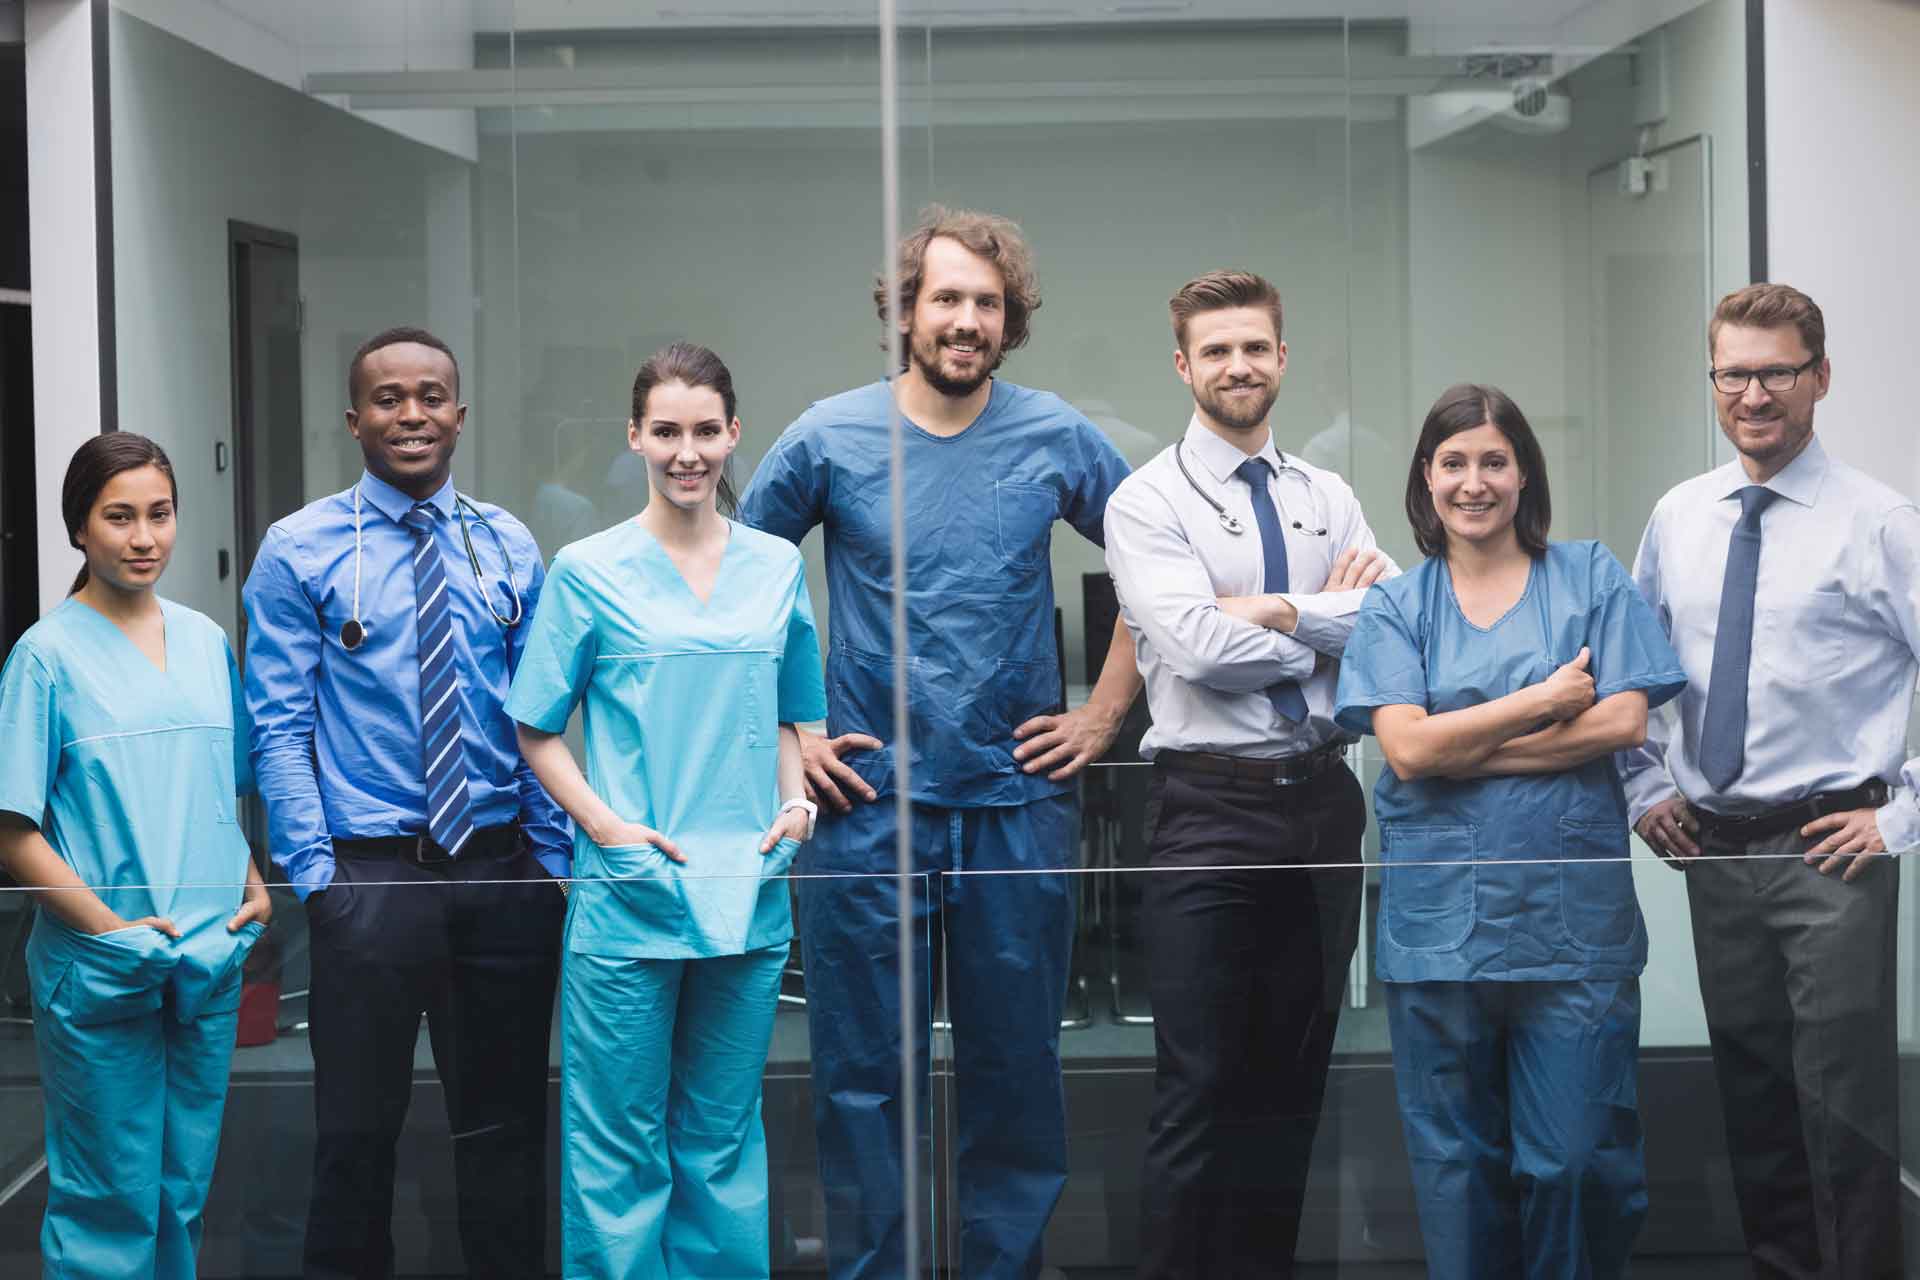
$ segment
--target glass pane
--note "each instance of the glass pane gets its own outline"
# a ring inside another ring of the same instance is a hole
[[[431,922],[465,923],[504,935],[505,921],[472,919],[487,881],[434,882],[396,862],[389,881],[360,861],[348,905],[323,917],[322,963],[343,964],[338,935],[370,917],[414,921],[419,931],[382,967],[383,1001],[397,1012],[412,992],[426,1012],[380,1030],[360,1022],[356,1041],[340,1042],[341,996],[334,994],[331,1069],[316,1072],[306,991],[289,988],[273,953],[308,930],[306,910],[276,892],[273,925],[244,963],[189,1012],[197,987],[190,953],[209,944],[201,931],[156,949],[169,963],[132,973],[116,959],[138,944],[127,936],[80,940],[19,889],[5,892],[0,912],[15,948],[7,989],[18,992],[0,1036],[7,1062],[0,1119],[7,1230],[0,1253],[23,1272],[36,1265],[54,1176],[63,1194],[51,1199],[65,1253],[110,1239],[128,1256],[143,1247],[141,1231],[108,1226],[114,1196],[88,1198],[85,1162],[110,1153],[118,1177],[161,1155],[159,1134],[141,1138],[149,1102],[162,1097],[198,1125],[166,1140],[169,1158],[200,1170],[192,1179],[206,1194],[196,1273],[203,1276],[299,1276],[316,1212],[315,1159],[339,1158],[355,1136],[326,1128],[339,1096],[316,1132],[315,1086],[342,1089],[342,1065],[401,1071],[402,1092],[387,1097],[393,1157],[390,1266],[401,1277],[464,1273],[471,1252],[541,1241],[544,1274],[573,1274],[620,1262],[578,1250],[583,1235],[558,1173],[611,1178],[594,1207],[635,1215],[643,1226],[629,1247],[698,1254],[705,1246],[689,1225],[715,1230],[711,1246],[734,1253],[757,1239],[760,1263],[779,1273],[816,1273],[825,1257],[827,1207],[847,1194],[822,1178],[812,1116],[810,1041],[801,951],[780,945],[707,960],[615,960],[569,951],[555,996],[555,954],[494,952],[490,975],[450,959]],[[590,913],[598,900],[674,897],[711,924],[757,893],[762,907],[824,883],[782,874],[751,878],[656,873],[572,881],[572,910]],[[554,1017],[535,1048],[534,1117],[519,1117],[507,1076],[523,1044],[507,1039],[505,982],[523,961],[543,972]],[[518,1158],[520,1124],[537,1124],[530,1153],[549,1167],[549,1191],[493,1178],[497,1219],[474,1220],[468,1207],[490,1170]],[[692,1171],[727,1207],[688,1217],[665,1213],[666,1163]],[[97,890],[106,903],[183,898],[185,885]],[[896,891],[891,876],[860,886],[841,876],[832,903]],[[53,1062],[63,1088],[53,1118],[42,1108],[40,1065]],[[486,1019],[471,1021],[474,983],[484,981]],[[765,1193],[765,1223],[740,1206]],[[562,1265],[562,1239],[574,1239],[573,1262]],[[333,1248],[345,1242],[335,1204]],[[23,962],[40,968],[28,993]],[[212,1098],[181,1080],[210,1083]],[[108,998],[128,1006],[109,1018]]]

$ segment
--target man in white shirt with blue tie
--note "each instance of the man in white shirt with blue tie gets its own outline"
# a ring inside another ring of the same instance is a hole
[[[1286,361],[1279,294],[1254,273],[1219,271],[1191,280],[1171,300],[1176,366],[1196,405],[1183,437],[1119,485],[1104,514],[1107,557],[1154,718],[1140,750],[1153,764],[1147,823],[1151,844],[1142,907],[1156,1045],[1156,1084],[1143,1177],[1141,1280],[1269,1278],[1291,1276],[1304,1187],[1360,908],[1364,796],[1343,758],[1346,741],[1330,719],[1340,657],[1367,587],[1390,570],[1350,488],[1336,475],[1277,451],[1268,423]]]
[[[1736,1192],[1755,1275],[1786,1277],[1890,1277],[1902,1274],[1895,1003],[1898,860],[1880,855],[1920,848],[1920,759],[1905,759],[1905,731],[1920,660],[1920,511],[1910,499],[1827,455],[1813,431],[1814,408],[1831,384],[1823,314],[1810,297],[1783,284],[1754,284],[1721,300],[1709,329],[1716,416],[1739,458],[1671,490],[1653,510],[1636,562],[1635,580],[1667,628],[1690,681],[1673,718],[1651,721],[1645,747],[1619,757],[1637,833],[1686,873],[1699,977],[1720,1089]]]

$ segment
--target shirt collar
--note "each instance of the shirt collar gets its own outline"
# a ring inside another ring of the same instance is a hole
[[[1191,419],[1183,439],[1184,447],[1218,483],[1225,484],[1249,457],[1243,451],[1202,424],[1196,415]],[[1274,445],[1270,430],[1268,439],[1255,456],[1265,459],[1273,473],[1277,474],[1283,466],[1283,460]]]
[[[407,512],[417,504],[415,499],[368,472],[363,471],[359,486],[366,502],[397,524],[402,522]],[[455,502],[455,491],[450,476],[448,481],[433,495],[426,500],[443,518],[452,515]]]
[[[1800,454],[1763,486],[1804,508],[1813,506],[1830,468],[1830,460],[1818,438],[1813,436]],[[1751,483],[1738,459],[1728,465],[1731,484],[1722,497],[1731,499]]]

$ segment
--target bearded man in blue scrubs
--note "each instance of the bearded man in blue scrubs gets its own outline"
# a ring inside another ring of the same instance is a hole
[[[564,895],[551,877],[569,874],[571,838],[565,820],[521,759],[504,703],[544,578],[538,549],[524,525],[502,509],[455,494],[450,467],[465,418],[456,361],[443,341],[420,329],[390,329],[364,343],[349,366],[347,428],[361,446],[366,471],[350,490],[320,499],[269,528],[246,585],[246,690],[258,787],[269,808],[272,855],[307,906],[312,952],[310,1014],[317,1136],[304,1274],[315,1279],[391,1277],[395,1147],[410,1099],[419,1023],[426,1016],[453,1137],[459,1231],[470,1276],[526,1277],[545,1273],[547,1056]]]
[[[1128,469],[1101,431],[1059,397],[993,378],[1006,353],[1022,345],[1039,298],[1030,252],[1018,227],[1000,216],[930,207],[899,249],[899,321],[906,354],[900,374],[816,403],[785,432],[759,467],[739,509],[744,523],[796,541],[823,524],[829,589],[828,737],[801,734],[809,782],[828,810],[801,856],[801,883],[800,916],[812,1050],[815,1119],[827,1207],[830,1274],[842,1280],[905,1273],[899,1120],[896,850],[889,421],[895,406],[903,416],[911,775],[917,974],[928,974],[930,936],[937,929],[953,1032],[961,1273],[971,1278],[1036,1276],[1045,1226],[1066,1179],[1066,1136],[1057,1042],[1074,926],[1069,876],[1042,874],[1074,865],[1080,830],[1073,775],[1104,752],[1140,686],[1127,631],[1116,627],[1111,655],[1086,706],[1056,715],[1062,679],[1054,639],[1050,539],[1057,518],[1100,545],[1106,502]],[[926,1069],[925,1009],[914,1049]],[[874,296],[885,323],[885,283]]]

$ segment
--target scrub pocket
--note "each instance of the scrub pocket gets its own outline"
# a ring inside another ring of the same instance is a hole
[[[1058,707],[1061,696],[1058,669],[1051,661],[1031,661],[1000,659],[996,661],[995,685],[999,694],[996,721],[985,727],[988,741],[1005,739],[1011,751],[1013,730],[1032,717],[1049,713]]]
[[[994,488],[994,510],[999,551],[1002,561],[1010,568],[1032,570],[1045,567],[1048,561],[1051,527],[1059,513],[1059,496],[1051,487],[1039,484],[997,481]]]
[[[1565,930],[1574,945],[1587,948],[1614,948],[1634,942],[1640,919],[1632,876],[1625,824],[1586,822],[1564,819],[1559,822],[1560,850],[1560,907]]]
[[[638,937],[685,938],[689,913],[678,865],[651,844],[601,846],[594,874],[605,879],[576,885],[584,915],[589,912],[605,941],[628,940]]]
[[[1475,921],[1476,868],[1473,864],[1477,832],[1474,826],[1423,826],[1389,823],[1382,827],[1382,916],[1384,932],[1393,945],[1409,951],[1447,951],[1459,948],[1472,932]]]
[[[160,1009],[167,978],[175,960],[171,938],[145,925],[131,926],[95,936],[48,923],[37,929],[29,953],[29,968],[37,1007],[73,1026],[96,1026],[127,1020]]]
[[[237,822],[235,807],[236,796],[233,730],[214,730],[207,734],[211,769],[209,776],[214,782],[210,806],[215,820],[221,823],[232,824]]]
[[[778,665],[773,654],[757,651],[739,653],[740,667],[737,690],[740,701],[740,718],[744,743],[748,748],[772,750],[778,747]]]
[[[783,838],[776,843],[773,849],[762,857],[761,879],[777,877],[786,874],[794,862],[800,845],[799,841],[789,838]]]
[[[254,921],[229,934],[222,921],[182,940],[174,978],[176,996],[174,1014],[181,1023],[188,1023],[201,1016],[229,1012],[238,1008],[241,999],[242,971],[245,959],[264,932],[264,926]]]
[[[892,654],[872,652],[841,644],[828,652],[827,677],[833,692],[829,709],[829,735],[860,731],[885,741],[894,735],[894,664]],[[922,659],[910,655],[907,664],[909,723],[912,743],[923,744],[932,738],[932,713],[928,707]],[[877,750],[852,752],[843,759],[869,784],[881,790],[891,786],[893,770],[893,747],[887,746]]]

